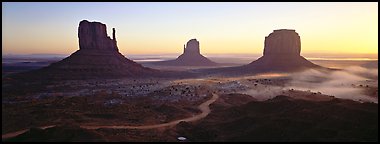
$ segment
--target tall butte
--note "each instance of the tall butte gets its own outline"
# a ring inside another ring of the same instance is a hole
[[[195,39],[191,39],[186,43],[186,47],[184,44],[183,53],[177,59],[165,61],[157,62],[153,63],[159,65],[178,66],[214,66],[218,64],[201,55],[200,50],[199,41],[198,41]]]
[[[91,22],[84,20],[79,23],[78,33],[79,43],[79,49],[68,57],[60,61],[38,70],[32,72],[54,79],[75,79],[98,78],[132,77],[147,76],[151,76],[157,74],[158,70],[156,70],[144,67],[137,63],[124,57],[119,51],[117,45],[115,28],[113,28],[112,40],[108,35],[107,37],[106,25],[99,22]]]
[[[300,55],[301,51],[301,45],[300,36],[294,30],[286,29],[278,29],[280,30],[275,30],[265,38],[263,56],[252,62],[248,64],[241,66],[233,67],[219,68],[206,70],[203,72],[207,72],[207,74],[216,73],[228,74],[233,75],[238,75],[253,74],[271,72],[292,72],[301,71],[307,69],[313,69],[326,70],[326,68],[320,66],[312,63]]]
[[[302,56],[300,55],[301,51],[301,44],[300,37],[295,30],[285,29],[278,29],[280,30],[275,30],[265,38],[265,40],[263,56],[247,65],[245,65],[242,67],[258,72],[267,72],[271,71],[280,72],[284,72],[297,71],[310,68],[321,68],[321,67],[307,60]]]

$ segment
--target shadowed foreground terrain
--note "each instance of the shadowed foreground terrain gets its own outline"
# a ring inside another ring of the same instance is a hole
[[[194,123],[182,122],[174,128],[168,128],[141,130],[135,129],[103,129],[89,130],[83,129],[78,126],[68,125],[59,126],[43,130],[34,128],[23,134],[5,141],[179,141],[174,138],[181,136],[187,137],[187,141],[378,141],[378,105],[373,103],[360,103],[349,100],[344,100],[333,98],[331,100],[319,101],[308,101],[280,95],[265,101],[258,101],[248,95],[236,94],[226,94],[221,96],[215,103],[211,104],[211,108],[212,112],[206,118]]]
[[[214,112],[198,124],[188,124],[177,127],[179,133],[186,136],[193,141],[378,141],[378,105],[373,103],[359,103],[348,100],[335,99],[328,101],[318,102],[299,100],[284,96],[278,96],[274,98],[263,102],[253,101],[240,106],[225,107],[220,103],[213,104]]]

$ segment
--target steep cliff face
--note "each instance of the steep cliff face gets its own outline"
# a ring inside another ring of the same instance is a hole
[[[86,19],[80,22],[78,29],[79,50],[59,62],[53,63],[49,66],[36,71],[33,73],[44,75],[47,77],[54,79],[76,79],[99,78],[133,77],[148,76],[154,76],[159,74],[158,70],[147,68],[124,57],[119,51],[116,42],[116,36],[114,27],[113,29],[113,38],[107,37],[106,25],[99,22],[88,22]]]
[[[108,35],[107,37],[106,25],[99,22],[89,22],[86,20],[82,20],[79,25],[78,30],[79,45],[80,49],[90,49],[107,50],[112,51],[110,50],[118,51],[117,44],[116,46],[115,28],[113,28],[113,39],[111,39]]]
[[[301,48],[300,36],[293,30],[282,29],[278,30],[273,30],[275,31],[265,38],[265,43],[263,55],[265,56],[267,55],[280,56],[284,55],[291,56],[300,56]]]
[[[186,43],[186,47],[184,47],[184,53],[180,55],[177,59],[173,60],[159,62],[153,63],[159,65],[178,66],[214,66],[218,64],[212,61],[200,54],[200,46],[199,41],[198,41],[195,39],[191,39]]]
[[[192,39],[188,41],[185,48],[184,49],[184,53],[182,54],[195,55],[200,55],[199,41],[196,40],[196,39]]]

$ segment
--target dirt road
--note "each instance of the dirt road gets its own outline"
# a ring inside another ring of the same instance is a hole
[[[196,121],[205,117],[211,112],[209,105],[215,102],[219,97],[217,94],[211,94],[213,95],[212,98],[201,104],[197,108],[201,110],[201,113],[190,117],[173,121],[167,123],[151,125],[134,126],[122,125],[104,125],[96,126],[82,125],[79,127],[86,129],[98,129],[102,128],[119,129],[149,129],[160,128],[165,127],[174,126],[183,121],[186,122],[191,122]],[[30,129],[26,129],[22,130],[5,134],[2,135],[2,139],[5,139],[14,137],[19,135],[29,130]],[[40,127],[38,128],[44,129],[56,126],[54,125],[51,125],[47,126]]]

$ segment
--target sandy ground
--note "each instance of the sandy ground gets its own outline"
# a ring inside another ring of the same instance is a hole
[[[198,107],[201,112],[200,114],[197,114],[187,118],[180,119],[166,123],[151,125],[132,126],[126,125],[100,125],[92,126],[84,124],[80,126],[81,128],[88,129],[99,129],[103,128],[114,129],[151,129],[167,127],[172,127],[176,125],[181,122],[191,122],[199,120],[207,116],[211,111],[209,107],[209,105],[215,102],[219,97],[217,94],[213,94],[213,97],[205,102],[199,105]],[[19,135],[29,130],[30,129],[25,129],[19,131],[3,134],[2,135],[2,139],[7,139],[18,136]],[[48,126],[43,126],[37,128],[44,129],[53,127],[56,125],[50,125]]]

